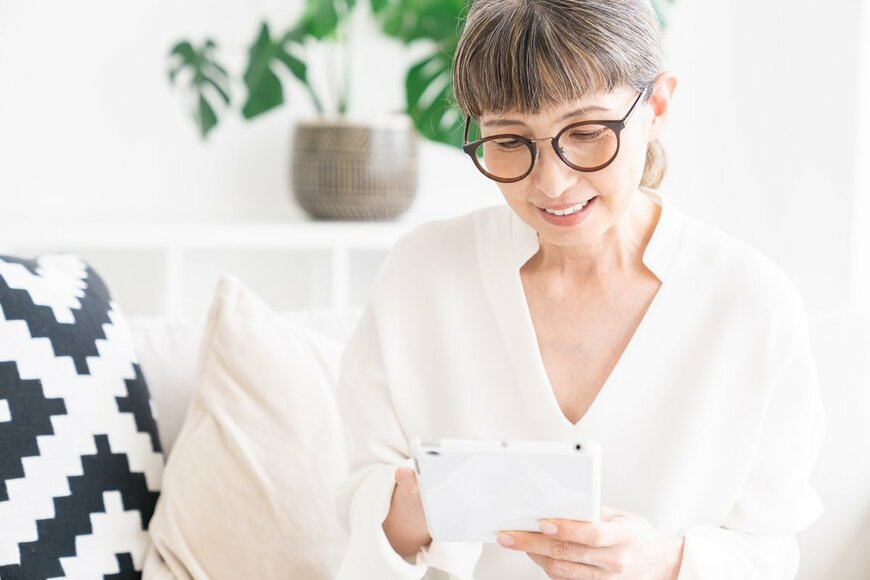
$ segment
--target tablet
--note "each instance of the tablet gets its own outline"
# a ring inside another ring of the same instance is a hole
[[[593,441],[561,442],[491,441],[448,439],[432,442],[413,439],[411,445],[424,511],[432,539],[442,541],[477,542],[495,542],[498,531],[517,530],[540,532],[540,519],[553,518],[598,522],[600,517],[600,446]]]

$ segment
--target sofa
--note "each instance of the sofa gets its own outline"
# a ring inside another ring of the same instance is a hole
[[[827,509],[821,519],[810,529],[799,536],[802,556],[800,580],[867,580],[870,576],[870,473],[870,315],[853,312],[811,313],[811,328],[827,417],[828,431],[815,474],[815,484]],[[172,444],[181,426],[185,409],[194,388],[196,360],[203,321],[171,319],[159,317],[131,317],[130,323],[137,349],[159,416],[158,424],[165,452],[171,454]],[[335,311],[322,310],[309,312],[284,312],[276,315],[296,320],[343,341],[351,334],[359,310]]]
[[[350,335],[360,314],[359,309],[275,312],[239,281],[227,276],[219,283],[207,318],[124,317],[95,273],[80,260],[48,256],[37,263],[13,259],[0,262],[0,351],[0,371],[9,370],[7,358],[17,359],[17,376],[36,385],[33,375],[41,373],[46,396],[61,386],[80,387],[108,375],[101,384],[113,409],[86,401],[84,421],[109,421],[95,433],[96,448],[81,454],[81,465],[106,456],[113,471],[121,466],[125,479],[107,485],[83,520],[85,529],[75,535],[75,545],[58,545],[76,558],[59,558],[68,578],[129,578],[144,567],[145,579],[260,577],[327,578],[335,570],[347,538],[333,515],[333,495],[346,473],[348,441],[335,406],[334,390],[342,344]],[[870,314],[855,312],[811,313],[811,330],[829,428],[814,477],[826,508],[823,518],[799,537],[802,553],[801,580],[867,580],[870,576],[870,375]],[[2,468],[53,467],[49,452],[71,438],[66,420],[75,414],[71,397],[63,410],[55,398],[45,398],[51,417],[37,446]],[[32,479],[3,476],[5,499],[32,493]],[[18,407],[0,397],[0,432],[15,419]],[[55,490],[51,495],[57,514],[76,514],[77,508]],[[19,543],[22,555],[38,565],[38,543]],[[140,490],[139,510],[123,487],[131,476]],[[14,530],[0,517],[0,551],[5,549]],[[71,341],[62,322],[74,322],[88,337]],[[51,536],[53,520],[36,520],[41,534]],[[31,499],[30,504],[50,511],[42,498]],[[94,574],[95,569],[117,571],[112,575]],[[81,476],[68,477],[70,490]],[[30,577],[11,571],[8,577]],[[73,454],[73,472],[80,457]]]

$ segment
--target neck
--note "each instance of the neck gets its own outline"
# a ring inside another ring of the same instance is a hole
[[[566,282],[582,280],[584,286],[601,284],[644,269],[643,255],[657,223],[661,209],[647,194],[638,191],[632,196],[628,207],[617,222],[590,244],[571,246],[560,246],[542,241],[538,252],[526,265],[539,274],[560,279]]]

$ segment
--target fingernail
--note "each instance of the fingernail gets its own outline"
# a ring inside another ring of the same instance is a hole
[[[510,546],[515,543],[514,538],[510,536],[505,534],[497,534],[497,541],[500,545],[505,546]]]
[[[546,535],[554,535],[557,533],[558,529],[556,525],[550,522],[542,522],[540,526],[541,531]]]

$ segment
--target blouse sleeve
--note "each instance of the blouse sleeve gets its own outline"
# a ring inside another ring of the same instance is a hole
[[[751,468],[742,490],[727,519],[721,527],[695,526],[685,531],[685,549],[679,580],[709,580],[730,578],[753,579],[793,579],[798,571],[799,555],[795,534],[809,527],[823,512],[821,501],[809,481],[824,436],[825,422],[805,312],[795,289],[785,304],[790,304],[782,325],[784,332],[777,335],[783,343],[790,345],[768,401],[766,416]]]
[[[394,473],[399,466],[413,467],[406,434],[397,415],[385,372],[376,317],[371,302],[364,310],[358,328],[348,343],[343,357],[337,396],[349,437],[350,459],[350,476],[338,492],[337,505],[339,518],[349,535],[348,548],[337,576],[339,580],[379,578],[404,579],[421,579],[430,566],[444,570],[459,578],[471,578],[482,549],[481,544],[445,543],[434,541],[410,562],[394,551],[387,538],[382,525],[388,513],[395,484]]]

